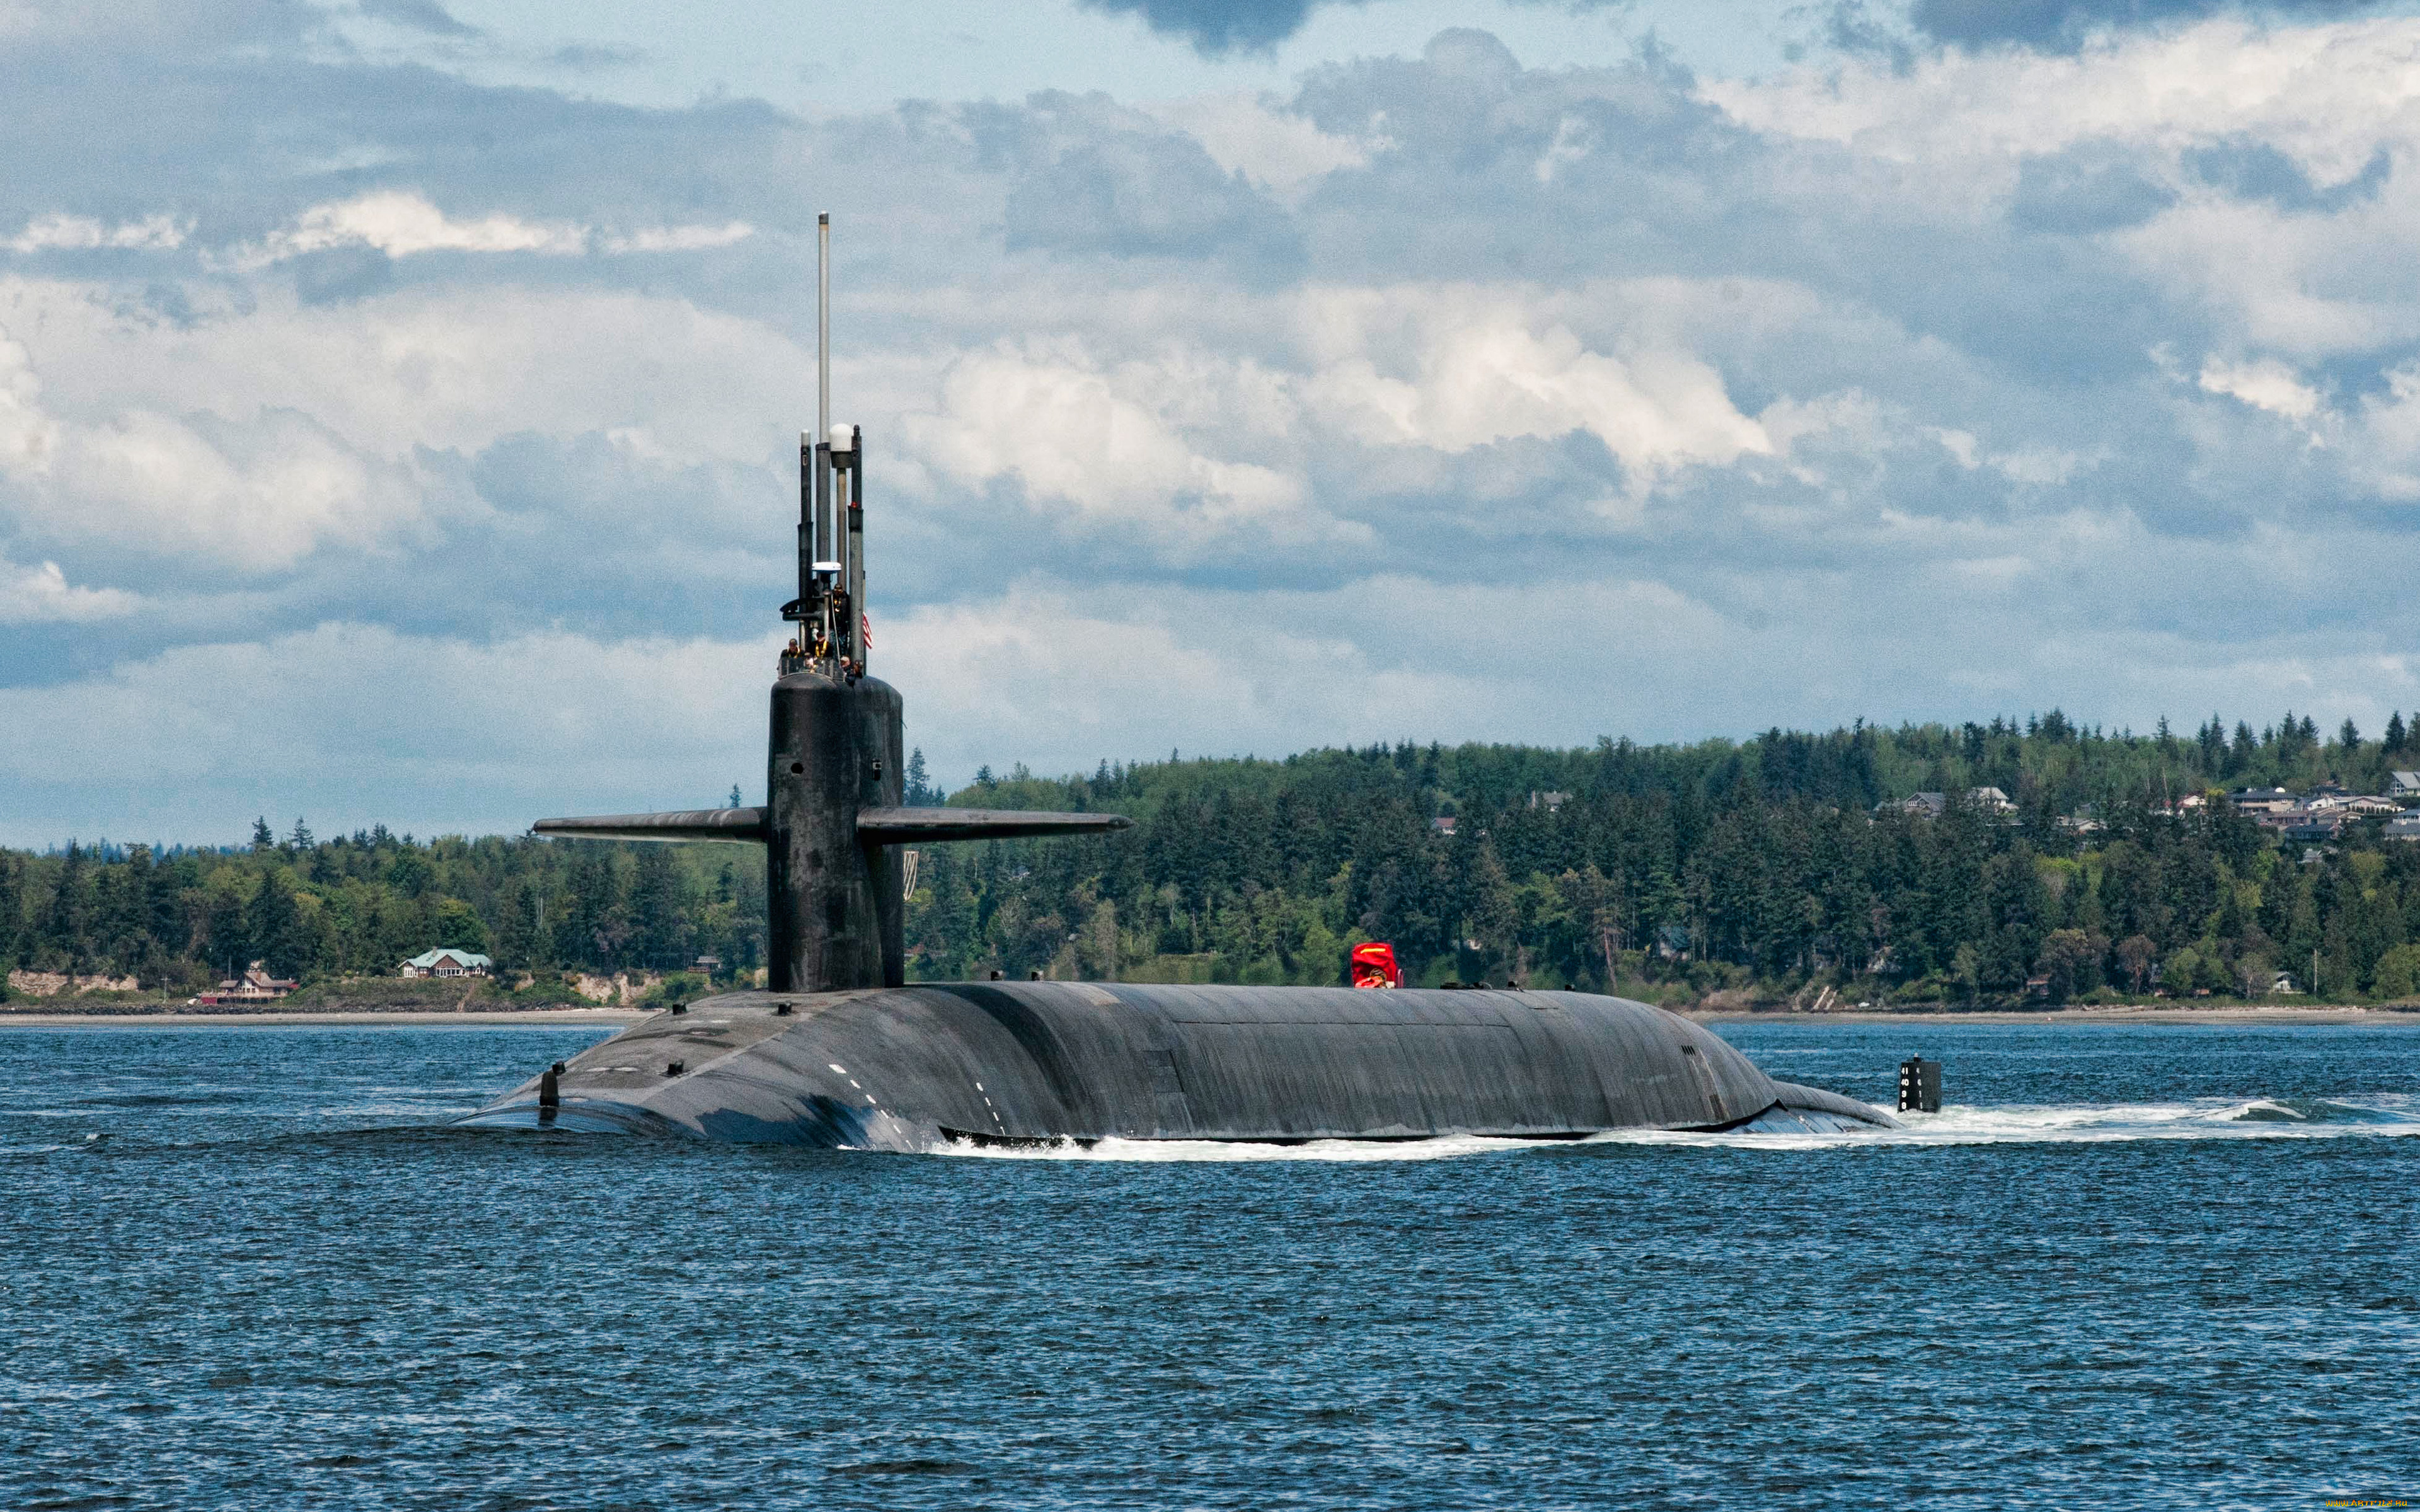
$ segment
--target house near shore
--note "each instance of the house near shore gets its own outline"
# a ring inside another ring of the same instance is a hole
[[[2392,798],[2408,801],[2420,800],[2420,772],[2409,771],[2396,771],[2391,773],[2386,795]]]
[[[1937,819],[1947,810],[1949,795],[1938,791],[1921,791],[1896,802],[1886,800],[1874,807],[1877,814],[1896,810],[1917,818]],[[1966,807],[1982,813],[2003,817],[2015,814],[2018,807],[1996,785],[1966,789],[1960,799]]]
[[[220,981],[215,989],[199,994],[192,1002],[205,1006],[219,1006],[263,1003],[280,999],[294,992],[299,984],[295,980],[276,979],[266,970],[262,962],[256,961],[239,977]]]
[[[488,955],[449,949],[439,949],[425,952],[401,964],[399,974],[405,978],[428,978],[486,977],[491,974],[492,963]]]

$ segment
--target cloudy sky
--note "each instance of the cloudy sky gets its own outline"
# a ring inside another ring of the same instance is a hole
[[[0,841],[241,839],[251,821],[507,832],[542,814],[686,806],[762,790],[763,707],[790,579],[796,432],[813,417],[813,221],[835,217],[835,415],[866,428],[876,671],[899,685],[935,775],[1390,739],[1585,743],[2047,710],[2117,726],[2305,710],[2371,728],[2419,701],[2413,557],[2420,502],[2420,5],[2184,0],[936,0],[920,7],[733,0],[676,24],[639,0],[0,0]]]

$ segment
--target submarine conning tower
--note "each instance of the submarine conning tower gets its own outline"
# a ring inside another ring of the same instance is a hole
[[[866,672],[873,640],[865,599],[863,440],[858,427],[830,420],[830,217],[818,217],[817,427],[800,437],[797,595],[780,612],[795,627],[771,690],[766,803],[762,807],[549,819],[533,825],[535,834],[606,840],[762,843],[767,849],[768,989],[780,994],[899,986],[904,982],[903,895],[897,849],[907,844],[1111,831],[1131,824],[1121,815],[903,807],[903,701],[896,689]]]

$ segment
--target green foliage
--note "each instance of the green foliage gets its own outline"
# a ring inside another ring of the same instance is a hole
[[[274,974],[315,981],[339,977],[393,977],[402,960],[440,946],[484,951],[513,972],[566,966],[597,972],[687,965],[695,947],[721,954],[727,971],[749,972],[762,964],[762,858],[730,847],[556,844],[521,838],[411,841],[381,829],[320,841],[155,856],[141,847],[103,855],[78,845],[46,856],[0,852],[0,956],[9,967],[136,976],[147,987],[194,990],[260,962]],[[309,837],[299,821],[291,841]]]
[[[2338,779],[2373,790],[2411,735],[2399,716],[2380,743],[2322,739],[2310,717],[2138,736],[2078,725],[2056,713],[2021,724],[1869,727],[1663,747],[1378,746],[1255,759],[1103,764],[1088,779],[986,769],[948,802],[986,807],[1121,810],[1138,824],[1109,839],[927,847],[905,918],[911,976],[926,980],[1044,973],[1148,980],[1342,983],[1354,942],[1389,940],[1413,981],[1517,980],[1679,1002],[1716,989],[1794,994],[1831,984],[1847,1000],[2023,1002],[2031,983],[2059,1000],[2154,991],[2258,992],[2274,963],[2339,995],[2401,995],[2420,970],[2420,846],[2366,841],[2304,862],[2219,803],[2171,819],[2158,806],[2214,787]],[[511,971],[677,970],[710,953],[736,978],[763,964],[763,857],[742,848],[396,837],[382,827],[319,841],[300,819],[282,843],[259,822],[250,847],[155,856],[140,849],[0,855],[0,959],[38,969],[138,975],[147,984],[212,980],[256,959],[304,980],[391,976],[401,960],[439,945],[485,949]],[[2009,795],[2013,815],[1955,801],[1936,819],[1875,805],[1988,785]],[[940,800],[910,761],[923,800]]]
[[[2259,733],[2212,721],[2195,737],[2114,735],[2052,716],[2030,724],[1840,731],[1656,748],[1607,741],[1588,751],[1485,747],[1321,750],[1289,758],[1105,765],[1087,779],[985,773],[953,802],[1008,808],[1117,809],[1138,825],[1103,842],[1031,841],[928,850],[908,916],[912,974],[923,978],[1112,971],[1096,919],[1113,903],[1119,938],[1115,970],[1148,980],[1343,981],[1342,940],[1389,939],[1415,980],[1513,979],[1655,995],[1730,985],[1781,994],[1822,980],[1854,997],[2015,1003],[2032,989],[2057,1000],[2154,991],[2154,969],[2181,950],[2183,980],[2157,991],[2265,992],[2269,963],[2316,946],[2344,967],[2330,979],[2340,989],[2420,927],[2420,846],[2297,863],[2221,802],[2173,819],[2160,806],[2221,782],[2304,781],[2379,763],[2379,746],[2320,743],[2315,723],[2295,716]],[[2016,804],[2013,816],[1956,803],[1937,821],[1873,808],[1920,790],[1957,792],[1998,785]],[[1450,838],[1429,823],[1448,811],[1459,820]]]
[[[2381,957],[2375,968],[2372,992],[2379,997],[2389,1000],[2407,999],[2420,994],[2420,945],[2406,943],[2391,949]]]

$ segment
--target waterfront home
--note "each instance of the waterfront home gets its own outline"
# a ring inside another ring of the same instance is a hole
[[[240,977],[220,981],[215,989],[202,993],[191,1001],[203,1006],[264,1003],[286,997],[300,985],[295,980],[276,979],[266,970],[262,962],[255,961]]]
[[[405,978],[451,978],[467,976],[483,977],[490,974],[492,963],[488,955],[449,949],[437,949],[423,953],[401,964],[399,974]]]

